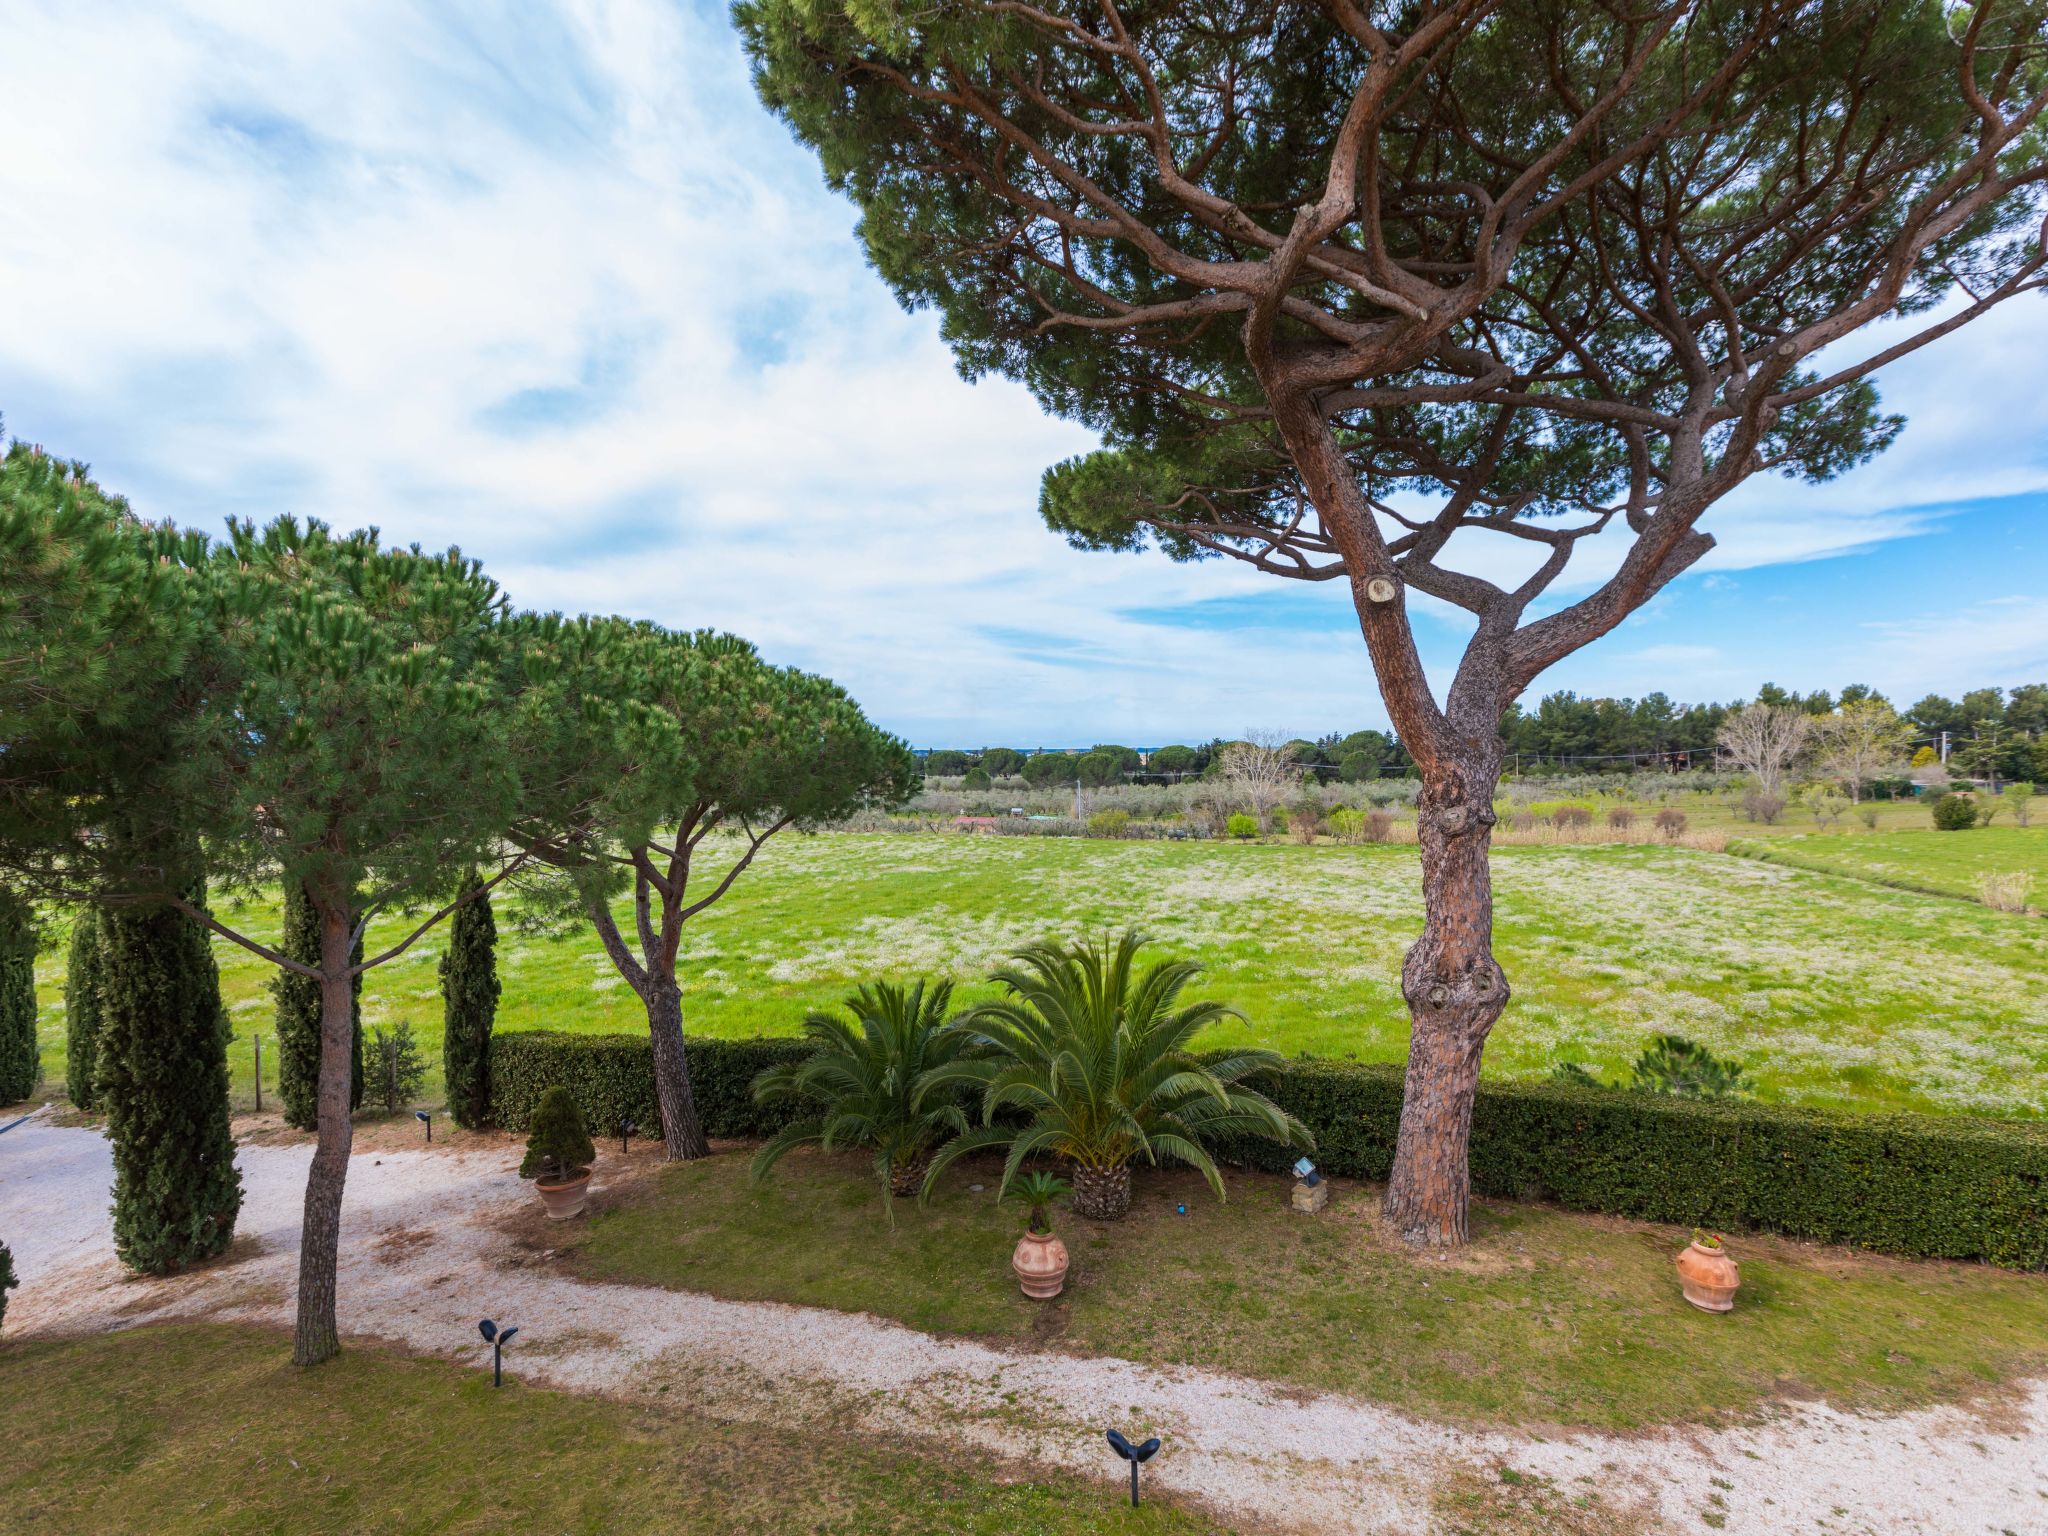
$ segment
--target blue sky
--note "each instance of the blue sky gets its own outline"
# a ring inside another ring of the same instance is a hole
[[[521,603],[729,628],[846,684],[877,719],[921,744],[1152,742],[1258,729],[1305,735],[1384,722],[1345,595],[1227,566],[1072,552],[1036,520],[1039,471],[1091,442],[1007,383],[961,383],[929,317],[903,315],[862,261],[849,208],[823,191],[815,165],[756,104],[722,8],[620,0],[561,5],[16,4],[0,71],[0,412],[10,433],[87,460],[145,513],[199,526],[287,511],[478,554]],[[1756,481],[1709,516],[1719,549],[1641,615],[1538,685],[1695,699],[1869,681],[1898,697],[2048,678],[2048,310],[2034,300],[1947,340],[1879,380],[1912,424],[1891,454],[1827,487]],[[1424,611],[1418,623],[1433,671],[1446,678],[1460,638],[1448,615]]]

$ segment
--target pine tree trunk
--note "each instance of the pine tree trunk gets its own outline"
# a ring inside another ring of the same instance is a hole
[[[710,1149],[695,1107],[683,1040],[680,988],[673,980],[657,978],[649,982],[646,1004],[653,1050],[656,1096],[661,1115],[666,1155],[669,1160],[685,1160],[708,1156]]]
[[[1417,811],[1426,916],[1425,931],[1403,962],[1403,989],[1411,1014],[1411,1041],[1397,1145],[1384,1210],[1404,1241],[1420,1246],[1450,1247],[1468,1238],[1470,1124],[1484,1042],[1508,1001],[1509,986],[1492,953],[1492,897],[1488,858],[1500,753],[1481,748],[1426,776]]]
[[[1071,1180],[1073,1191],[1071,1206],[1075,1214],[1093,1220],[1118,1220],[1126,1215],[1130,1207],[1132,1190],[1131,1168],[1127,1163],[1108,1168],[1074,1167]]]
[[[322,977],[317,1142],[306,1185],[293,1356],[295,1365],[313,1366],[339,1354],[336,1302],[339,1230],[352,1138],[351,1102],[357,1058],[354,1036],[355,988],[348,973],[351,964],[350,923],[348,911],[321,905],[318,909]]]

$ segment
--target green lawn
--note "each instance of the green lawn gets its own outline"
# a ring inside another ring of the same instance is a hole
[[[1675,1030],[1749,1062],[1764,1097],[1846,1107],[2035,1114],[2048,1111],[2048,923],[1971,904],[1725,855],[1655,846],[1503,847],[1495,855],[1499,949],[1516,996],[1489,1043],[1485,1069],[1495,1077],[1542,1075],[1561,1057],[1617,1074],[1656,1031]],[[1400,959],[1422,922],[1414,848],[833,834],[776,839],[726,899],[692,924],[685,946],[686,1026],[696,1034],[792,1033],[805,1006],[834,1003],[857,979],[931,971],[972,981],[1014,945],[1045,935],[1139,923],[1210,968],[1201,988],[1248,1016],[1211,1032],[1206,1044],[1255,1041],[1289,1052],[1393,1062],[1405,1054],[1407,1024],[1397,987]],[[523,936],[501,917],[502,1029],[640,1030],[645,1024],[636,1000],[586,930],[555,938]],[[367,1021],[409,1020],[439,1064],[438,931],[367,982]],[[220,941],[238,1104],[251,1102],[250,1036],[272,1030],[267,965]],[[62,1078],[61,952],[39,965],[43,1054],[51,1082]],[[2048,848],[2048,825],[2031,829],[1895,836],[1943,854],[1952,840],[2019,838],[2028,858]],[[275,932],[275,910],[242,914],[260,931]],[[275,1049],[266,1054],[266,1082],[275,1088]]]
[[[966,1464],[893,1445],[721,1421],[666,1402],[659,1411],[510,1384],[494,1392],[487,1371],[353,1346],[339,1359],[312,1370],[294,1370],[281,1334],[184,1324],[74,1340],[0,1343],[0,1528],[20,1536],[82,1532],[223,1533],[705,1533],[830,1533],[834,1536],[1080,1536],[1118,1532],[1193,1536],[1219,1527],[1156,1498],[1133,1512],[1112,1475],[1095,1481],[1035,1475],[978,1457]]]
[[[892,1229],[858,1160],[805,1152],[788,1157],[764,1187],[751,1186],[743,1153],[666,1167],[628,1184],[585,1224],[548,1237],[573,1246],[572,1265],[588,1277],[871,1312],[916,1326],[1214,1369],[1348,1393],[1442,1419],[1625,1429],[1745,1412],[1774,1397],[1823,1394],[1841,1406],[1884,1411],[1979,1393],[2048,1361],[2048,1278],[1961,1264],[1910,1263],[1757,1236],[1732,1241],[1745,1281],[1734,1314],[1710,1317],[1682,1302],[1672,1266],[1684,1232],[1524,1205],[1478,1203],[1471,1250],[1452,1261],[1415,1257],[1376,1226],[1377,1190],[1340,1182],[1327,1213],[1309,1218],[1288,1209],[1284,1181],[1233,1173],[1222,1205],[1193,1173],[1140,1171],[1133,1214],[1122,1223],[1057,1222],[1074,1260],[1067,1294],[1047,1306],[1022,1299],[1007,1266],[1020,1224],[1017,1209],[994,1204],[995,1165],[950,1174],[928,1208],[898,1201]]]
[[[2031,878],[2030,900],[2035,906],[2048,905],[2048,812],[2027,828],[1999,823],[1966,831],[1942,832],[1930,828],[1868,834],[1813,834],[1762,841],[1746,839],[1738,846],[1742,853],[1811,868],[1843,873],[1908,890],[1930,891],[1973,901],[1979,899],[1979,879],[1987,875],[2023,874]]]

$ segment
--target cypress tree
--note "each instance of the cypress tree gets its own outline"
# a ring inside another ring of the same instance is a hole
[[[130,1267],[143,1273],[169,1274],[223,1251],[231,1240],[242,1195],[230,1127],[227,1052],[230,1035],[207,931],[173,907],[111,908],[101,918],[102,977],[95,1091],[105,1112],[115,1171],[113,1227],[117,1252]],[[187,898],[203,904],[203,885]]]
[[[99,993],[103,963],[101,921],[99,911],[89,907],[80,909],[75,918],[69,952],[64,994],[67,1040],[66,1063],[66,1094],[77,1108],[88,1111],[94,1107],[97,1041],[100,1019]]]
[[[0,1105],[24,1101],[36,1090],[41,1078],[37,1036],[37,1010],[34,975],[36,940],[33,910],[27,901],[9,888],[0,887]]]
[[[448,1110],[457,1125],[471,1130],[487,1123],[489,1111],[489,1053],[496,1008],[501,989],[495,968],[495,922],[488,894],[477,896],[458,908],[451,919],[449,941],[439,965],[444,1011],[444,1065]],[[482,884],[473,870],[464,881],[464,895]]]
[[[320,1056],[321,985],[313,978],[281,969],[269,981],[275,1001],[275,1025],[279,1062],[279,1091],[286,1123],[299,1130],[317,1129],[317,1096]],[[302,886],[288,881],[285,888],[283,934],[279,950],[290,958],[318,967],[321,959],[318,917]],[[360,1108],[364,1090],[361,1002],[362,979],[358,974],[353,984],[351,1110]],[[362,959],[362,945],[357,943],[355,958]]]

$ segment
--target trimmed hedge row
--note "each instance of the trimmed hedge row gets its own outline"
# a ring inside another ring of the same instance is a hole
[[[1702,1227],[1760,1229],[1909,1256],[1984,1260],[2013,1268],[2048,1269],[2048,1124],[1919,1115],[1850,1114],[1749,1103],[1715,1103],[1548,1082],[1483,1084],[1475,1108],[1470,1160],[1474,1189],[1487,1196],[1546,1199],[1571,1208]],[[651,1133],[658,1123],[647,1037],[518,1032],[495,1037],[491,1100],[497,1124],[521,1130],[542,1089],[556,1083],[569,1087],[600,1136],[628,1117]],[[1328,1173],[1377,1182],[1389,1175],[1401,1104],[1401,1067],[1301,1060],[1262,1086],[1315,1134],[1317,1163]],[[709,1135],[739,1138],[773,1135],[791,1111],[753,1105],[749,1084],[763,1067],[803,1058],[810,1047],[796,1039],[690,1040],[687,1049],[695,1097]],[[1296,1155],[1272,1143],[1246,1138],[1217,1145],[1218,1156],[1240,1166],[1280,1172]]]

